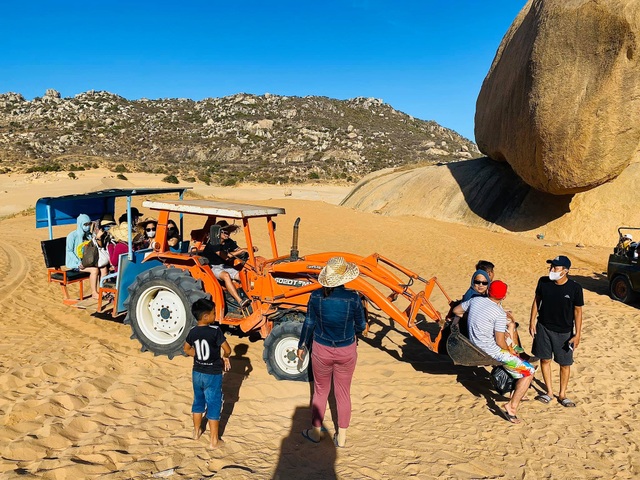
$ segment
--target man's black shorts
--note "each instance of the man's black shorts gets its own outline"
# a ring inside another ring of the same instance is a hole
[[[560,333],[552,331],[548,329],[539,323],[536,324],[536,333],[533,341],[532,352],[534,355],[542,360],[549,360],[553,358],[555,362],[562,366],[569,366],[573,364],[573,351],[569,348],[568,343],[569,339],[574,335],[571,332],[567,333]]]

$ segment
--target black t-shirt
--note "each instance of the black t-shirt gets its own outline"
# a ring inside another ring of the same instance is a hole
[[[232,252],[238,249],[238,244],[234,240],[230,239],[226,239],[225,241],[215,247],[207,243],[203,251],[203,255],[208,259],[211,265],[222,265],[226,263],[225,259],[220,256],[219,253],[223,253],[227,254]]]
[[[547,328],[552,331],[559,333],[566,333],[573,332],[574,322],[574,307],[584,305],[582,286],[570,279],[560,286],[546,276],[539,279],[535,294],[538,301],[538,321]]]
[[[220,347],[227,340],[219,327],[215,325],[208,325],[193,327],[188,334],[185,342],[194,347],[196,352],[194,359],[193,371],[209,374],[221,374],[223,370],[223,366],[220,354]]]

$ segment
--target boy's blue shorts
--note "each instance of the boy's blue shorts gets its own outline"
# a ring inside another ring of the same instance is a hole
[[[223,399],[222,390],[222,374],[209,374],[193,371],[192,376],[194,399],[192,407],[192,413],[206,413],[206,418],[210,420],[215,420],[219,421],[220,417]]]

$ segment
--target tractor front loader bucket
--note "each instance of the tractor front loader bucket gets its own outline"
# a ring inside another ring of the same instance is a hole
[[[456,365],[471,366],[489,366],[500,365],[501,363],[488,356],[488,355],[473,344],[468,338],[461,334],[456,320],[451,326],[451,332],[447,340],[446,346],[447,352]]]

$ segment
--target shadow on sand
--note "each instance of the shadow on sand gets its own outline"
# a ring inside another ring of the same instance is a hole
[[[501,226],[511,231],[528,231],[547,224],[569,212],[569,208],[573,195],[554,195],[537,191],[521,180],[506,162],[498,162],[485,157],[462,162],[450,163],[446,165],[454,179],[458,184],[468,206],[477,215],[487,221]]]
[[[234,408],[240,397],[239,394],[243,381],[248,378],[253,369],[250,359],[244,356],[248,350],[248,344],[239,344],[234,347],[234,354],[230,358],[231,369],[225,374],[222,387],[224,401],[220,419],[219,434],[223,435],[228,422],[233,413]]]
[[[361,339],[366,343],[388,354],[396,360],[411,364],[416,371],[423,372],[433,375],[448,375],[456,377],[456,381],[466,388],[470,393],[476,397],[484,399],[489,410],[503,419],[500,404],[508,401],[508,397],[499,394],[492,389],[490,378],[490,370],[484,367],[471,367],[455,365],[447,354],[440,354],[433,352],[407,332],[397,329],[393,320],[370,314],[369,320],[371,324],[381,327],[372,337]],[[402,336],[402,344],[397,344],[398,349],[385,347],[382,343],[382,339],[391,331]],[[537,386],[532,385],[536,392],[535,394],[544,393],[544,386],[542,382],[536,380]]]
[[[337,476],[335,471],[336,449],[331,439],[330,435],[326,434],[320,442],[316,444],[304,438],[301,432],[310,427],[311,412],[309,406],[299,406],[295,409],[292,419],[289,435],[282,440],[279,457],[273,480],[315,480],[336,480]]]
[[[575,281],[585,289],[600,295],[609,296],[609,282],[606,273],[598,273],[594,272],[590,275],[580,275],[570,274],[569,278]]]

